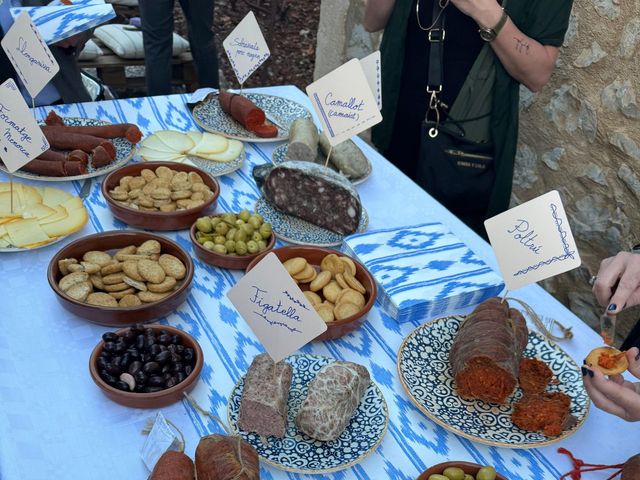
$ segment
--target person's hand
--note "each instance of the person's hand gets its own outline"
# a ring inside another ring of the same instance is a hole
[[[53,44],[53,46],[64,48],[75,47],[84,39],[84,33],[80,33],[60,41]]]
[[[628,252],[620,252],[614,257],[607,258],[602,261],[593,286],[593,292],[599,304],[603,306],[607,306],[607,311],[612,314],[617,314],[626,307],[628,307],[640,304],[640,254]]]
[[[496,0],[450,0],[453,5],[465,14],[471,17],[480,25],[487,28],[492,28],[498,23],[502,15],[502,9]]]
[[[595,405],[602,410],[617,416],[627,421],[640,421],[640,384],[633,383],[625,380],[621,375],[605,376],[597,369],[592,369],[582,366],[583,381],[586,390]],[[636,346],[626,352],[629,363],[628,371],[633,374],[636,378],[640,378],[640,353]]]

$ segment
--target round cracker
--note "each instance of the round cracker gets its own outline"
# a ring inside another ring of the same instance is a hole
[[[321,271],[313,281],[311,282],[309,287],[312,292],[318,291],[325,287],[331,280],[332,276],[331,272],[325,271]]]
[[[147,289],[147,284],[144,282],[138,281],[131,278],[127,276],[124,276],[123,281],[123,282],[132,287],[140,291],[146,291]]]
[[[102,281],[102,276],[99,274],[94,274],[89,277],[89,281],[92,283],[93,287],[100,290],[104,290],[104,284]]]
[[[123,256],[126,255],[131,255],[136,253],[137,248],[135,245],[131,245],[121,249],[115,254],[115,258],[120,261],[124,261]]]
[[[101,268],[111,263],[112,259],[110,255],[104,252],[100,251],[88,251],[83,255],[82,259],[87,262],[99,265]]]
[[[284,261],[283,265],[289,274],[293,276],[303,271],[307,265],[306,259],[302,257],[295,257]]]
[[[136,290],[131,287],[124,290],[117,292],[109,292],[109,295],[116,299],[117,300],[119,300],[128,295],[136,294]]]
[[[105,275],[104,276],[112,274],[121,272],[123,267],[123,263],[120,262],[116,260],[116,261],[111,263],[111,264],[104,266],[100,271],[101,275]]]
[[[310,275],[306,277],[301,277],[298,279],[294,278],[294,280],[298,283],[309,283],[313,281],[317,278],[318,273],[317,272],[313,267],[311,271],[310,270]]]
[[[322,304],[322,300],[320,296],[313,291],[305,291],[303,293],[311,305],[315,307]]]
[[[127,289],[131,287],[130,286],[123,282],[104,286],[104,290],[108,292],[119,292]]]
[[[118,303],[118,306],[123,307],[132,307],[137,306],[142,304],[142,301],[135,295],[131,294],[127,294],[120,299]]]
[[[357,291],[352,289],[344,290],[339,296],[337,302],[338,304],[345,302],[353,303],[361,309],[363,308],[366,302],[365,297],[361,293]]]
[[[326,304],[322,304],[315,307],[316,311],[323,321],[327,323],[333,322],[335,318],[334,313],[332,307]]]
[[[114,299],[111,295],[103,292],[96,292],[88,295],[86,299],[86,303],[96,306],[109,307],[118,307],[118,301]]]
[[[161,246],[159,242],[155,240],[147,240],[140,245],[136,250],[136,254],[141,255],[145,255],[160,254],[161,250]]]
[[[342,273],[345,269],[345,265],[341,262],[339,257],[335,254],[330,254],[325,256],[321,262],[321,270],[329,271],[333,274]]]
[[[144,303],[150,303],[158,301],[166,297],[169,293],[170,292],[162,293],[156,293],[147,291],[145,292],[140,292],[137,294],[139,299]]]
[[[88,281],[90,275],[85,272],[74,272],[64,276],[59,282],[59,288],[63,291],[67,291],[75,284]]]
[[[312,265],[306,263],[305,268],[301,271],[296,274],[293,274],[292,277],[296,280],[301,281],[305,281],[302,279],[306,279],[312,277],[315,271],[315,270]]]
[[[357,314],[360,312],[360,308],[356,305],[350,302],[342,302],[334,307],[334,314],[337,320],[342,320]]]
[[[138,269],[138,265],[137,261],[132,260],[128,260],[123,263],[123,271],[127,277],[137,281],[144,281],[144,278],[139,274]]]
[[[85,281],[76,283],[69,288],[65,293],[70,297],[76,300],[83,302],[85,301],[87,297],[93,290],[92,285],[89,281]]]
[[[158,263],[168,276],[175,278],[177,280],[183,279],[186,275],[187,270],[186,267],[182,261],[176,257],[170,254],[163,254],[158,258]]]
[[[348,286],[359,292],[364,295],[366,293],[366,289],[365,288],[360,281],[353,276],[350,272],[344,272],[343,276]]]
[[[335,279],[339,286],[344,289],[349,288],[350,288],[344,278],[343,273],[338,273],[336,274],[335,275]]]
[[[165,279],[166,275],[164,270],[158,262],[144,259],[139,261],[137,266],[138,272],[143,279],[150,282],[155,283],[160,283]]]
[[[324,298],[333,303],[335,302],[341,290],[342,290],[335,280],[330,281],[322,290]]]
[[[125,276],[126,275],[122,272],[117,272],[119,273],[114,273],[109,275],[103,276],[102,279],[104,285],[112,285],[120,283],[122,283]]]
[[[351,272],[350,273],[354,276],[355,276],[357,271],[356,266],[352,259],[348,257],[344,256],[340,256],[339,258],[341,262],[345,263],[345,271]]]
[[[175,278],[170,276],[166,276],[163,282],[157,284],[151,283],[147,283],[147,288],[149,292],[158,293],[163,293],[171,291],[176,286],[177,282]]]

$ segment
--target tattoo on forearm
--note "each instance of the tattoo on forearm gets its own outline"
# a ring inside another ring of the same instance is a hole
[[[529,54],[530,44],[516,37],[514,37],[516,44],[515,49],[520,53],[524,53],[527,55]]]

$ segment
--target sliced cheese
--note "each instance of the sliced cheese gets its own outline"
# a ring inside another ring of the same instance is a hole
[[[235,160],[242,153],[243,149],[243,145],[241,141],[230,139],[228,141],[228,145],[227,149],[223,152],[214,154],[199,154],[198,156],[205,159],[214,161],[223,162],[229,162]]]
[[[68,211],[70,211],[78,209],[83,209],[84,205],[82,201],[79,197],[73,197],[67,200],[68,201],[63,202],[61,206],[65,208]]]
[[[229,143],[228,139],[220,135],[213,134],[208,132],[203,132],[200,142],[196,145],[194,155],[205,154],[214,154],[221,153],[227,150]]]
[[[180,132],[169,130],[161,130],[154,133],[166,146],[171,148],[174,152],[185,153],[192,149],[195,145],[192,139],[187,135]]]
[[[9,240],[8,239],[8,235],[5,240],[5,237],[0,237],[0,248],[8,248],[11,244]]]
[[[185,156],[180,153],[172,152],[174,153],[161,152],[143,147],[138,150],[138,152],[144,161],[177,161]]]
[[[152,149],[160,152],[171,153],[176,153],[176,151],[169,146],[164,143],[158,136],[154,135],[150,135],[150,136],[146,138],[141,142],[140,146],[146,148]]]
[[[197,150],[197,147],[201,140],[202,140],[203,134],[202,132],[194,131],[190,131],[186,133],[189,138],[193,141],[194,145],[187,153],[190,154],[195,154]]]
[[[66,201],[72,197],[72,195],[62,190],[56,188],[50,187],[45,187],[42,203],[47,206],[52,207],[63,204]]]
[[[60,221],[64,219],[68,216],[67,211],[63,206],[59,205],[53,207],[56,212],[51,216],[44,219],[40,219],[39,222],[42,225],[46,224]]]
[[[67,217],[59,221],[43,224],[42,228],[50,238],[69,234],[79,230],[85,225],[88,220],[88,215],[86,209],[83,208],[67,211]]]
[[[50,237],[38,223],[37,219],[22,219],[6,224],[6,228],[11,244],[16,247],[24,247],[28,245],[45,241],[49,241]]]
[[[11,200],[12,196],[10,191],[7,191],[0,193],[0,217],[21,217],[22,208],[22,204],[19,197],[18,193],[14,188],[13,195],[13,206]]]
[[[49,207],[40,203],[24,206],[22,213],[22,217],[26,219],[33,218],[39,219],[44,219],[56,213],[55,208]]]
[[[40,193],[33,187],[27,185],[23,185],[22,192],[23,190],[24,205],[29,205],[42,204],[43,199]]]

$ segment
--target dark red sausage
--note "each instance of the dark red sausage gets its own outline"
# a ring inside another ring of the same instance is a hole
[[[62,177],[67,176],[64,166],[66,162],[62,161],[53,161],[34,159],[22,167],[22,170],[41,175],[53,177]]]
[[[253,131],[257,136],[265,138],[272,138],[278,136],[278,129],[275,125],[269,124],[265,124],[254,127]]]
[[[96,169],[110,164],[114,160],[102,146],[98,146],[93,150],[91,160],[91,165]]]
[[[81,150],[73,150],[72,152],[68,153],[67,159],[70,161],[83,163],[82,164],[86,167],[88,165],[88,161],[89,155],[85,152]]]
[[[52,110],[48,114],[45,120],[46,125],[53,126],[53,125],[57,125],[64,126],[64,121],[56,112]]]
[[[38,156],[37,159],[45,161],[55,161],[64,162],[67,158],[66,152],[62,152],[53,150],[47,150]]]
[[[63,150],[74,150],[79,149],[90,154],[97,146],[102,146],[111,157],[112,160],[115,159],[116,153],[115,148],[111,142],[103,138],[89,135],[70,132],[63,130],[68,127],[52,126],[43,126],[42,129],[45,136],[53,148]]]
[[[63,124],[57,124],[51,125],[47,124],[50,128],[47,130],[58,129],[64,133],[74,133],[88,135],[108,139],[118,138],[123,137],[135,144],[139,142],[142,137],[142,133],[136,125],[127,123],[121,124],[104,125],[88,126],[66,126]]]
[[[237,121],[250,131],[254,131],[257,126],[263,125],[266,119],[265,113],[246,97],[233,93],[231,93],[221,90],[219,94],[219,100],[221,108],[225,113],[229,114]]]
[[[86,165],[81,162],[75,161],[68,161],[64,163],[64,168],[67,176],[73,176],[82,175],[87,173],[87,169]]]

